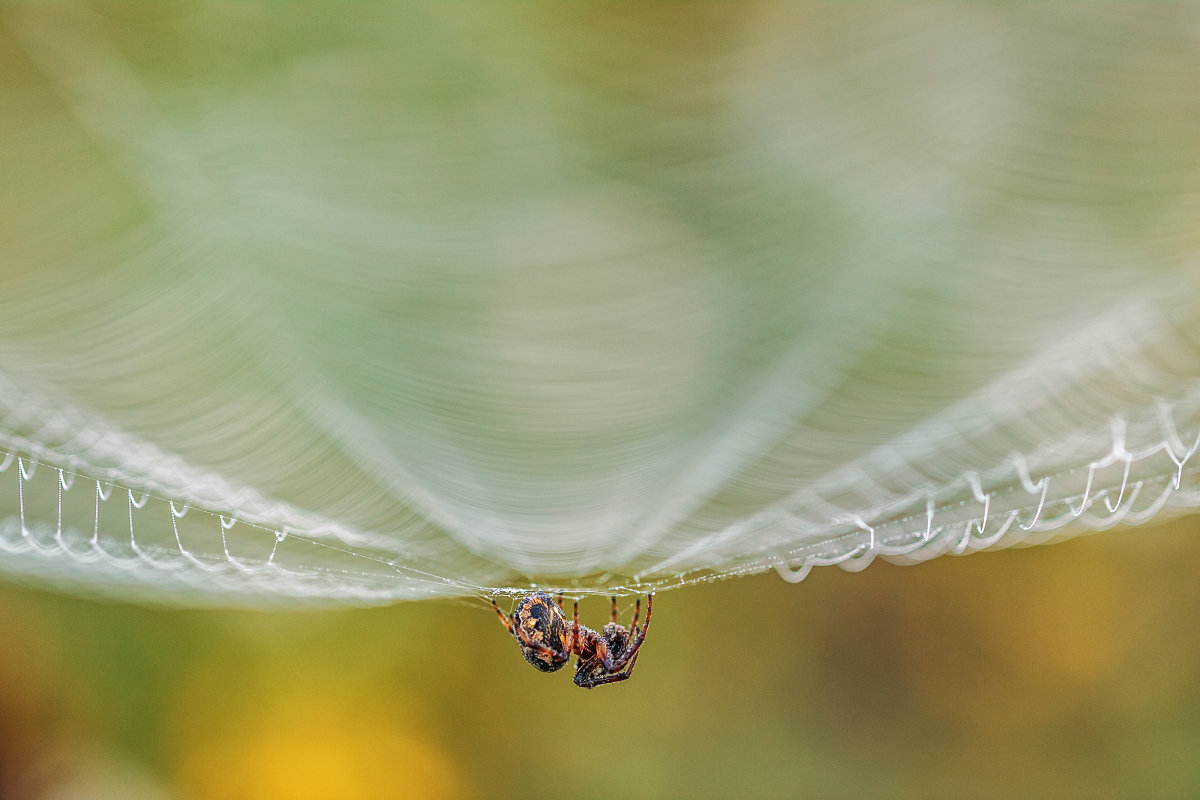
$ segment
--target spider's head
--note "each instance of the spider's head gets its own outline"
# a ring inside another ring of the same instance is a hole
[[[567,625],[563,612],[550,595],[544,592],[538,591],[520,601],[513,614],[514,635],[522,649],[523,655],[528,662],[543,672],[553,672],[559,670],[568,662],[570,654],[565,652]],[[557,654],[566,654],[562,659]],[[540,648],[547,648],[552,654]]]
[[[630,643],[631,637],[630,632],[625,628],[614,622],[606,624],[602,630],[601,634],[607,645],[609,651],[613,658],[618,658],[623,655]]]

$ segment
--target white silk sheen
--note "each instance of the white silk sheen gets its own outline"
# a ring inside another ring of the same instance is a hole
[[[607,8],[554,4],[207,4],[167,7],[0,2],[0,571],[12,578],[127,598],[210,604],[374,603],[556,586],[575,592],[627,593],[773,569],[794,582],[818,564],[859,570],[878,556],[900,561],[1027,543],[1197,510],[1200,500],[1200,13],[1195,6],[925,8],[710,4]]]

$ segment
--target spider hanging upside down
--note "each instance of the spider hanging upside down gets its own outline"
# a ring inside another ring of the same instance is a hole
[[[562,607],[562,594],[556,601],[544,591],[536,591],[520,601],[511,617],[504,615],[493,598],[492,603],[502,623],[518,642],[526,660],[541,671],[554,672],[565,666],[573,654],[578,656],[574,681],[576,685],[585,688],[621,681],[630,677],[650,623],[653,595],[647,595],[647,613],[644,627],[638,629],[637,622],[640,611],[640,597],[637,602],[632,623],[627,629],[617,623],[616,597],[612,598],[612,619],[599,633],[578,623],[578,600],[574,603],[573,620],[568,625]]]

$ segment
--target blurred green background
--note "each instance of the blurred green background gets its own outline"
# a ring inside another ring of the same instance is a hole
[[[633,680],[587,692],[572,686],[568,670],[547,676],[528,667],[483,600],[413,604],[366,610],[284,613],[158,609],[90,601],[7,586],[0,594],[0,796],[7,798],[210,798],[575,797],[1083,797],[1187,797],[1200,789],[1200,670],[1198,518],[1168,525],[1093,536],[1051,547],[943,558],[911,568],[879,563],[856,575],[825,567],[794,587],[771,575],[665,591],[657,597],[653,627]],[[584,622],[600,623],[607,611],[603,599],[583,602]]]
[[[1186,306],[1194,294],[1200,127],[1194,12],[1186,6],[1006,7],[904,11],[751,3],[341,5],[0,2],[0,66],[8,89],[0,151],[0,323],[4,374],[57,386],[120,428],[305,507],[363,515],[365,481],[328,459],[319,473],[289,453],[322,455],[307,421],[284,440],[261,432],[271,410],[293,409],[288,370],[264,343],[256,361],[236,346],[259,335],[207,312],[250,299],[251,318],[316,321],[297,347],[334,377],[367,378],[355,401],[384,429],[416,419],[387,383],[451,376],[425,409],[436,421],[489,396],[476,381],[545,372],[504,372],[470,336],[479,310],[561,309],[560,324],[621,257],[627,296],[658,298],[636,315],[601,317],[607,331],[662,319],[660,351],[633,335],[614,340],[636,368],[627,385],[697,402],[707,417],[664,402],[625,402],[683,424],[684,444],[709,435],[731,392],[811,326],[829,339],[792,372],[806,391],[826,373],[844,396],[831,418],[795,432],[796,454],[825,458],[811,474],[780,458],[772,490],[789,492],[904,431],[1100,320],[1119,327],[1140,298],[1154,320],[1160,292]],[[104,603],[10,586],[0,587],[0,800],[446,797],[1186,797],[1200,795],[1199,518],[1162,526],[900,568],[879,561],[859,575],[819,568],[796,587],[770,575],[663,591],[633,680],[588,692],[528,667],[483,598],[332,612],[202,611]],[[1191,310],[1162,339],[1112,336],[1134,368],[1084,393],[1049,392],[1054,402],[1160,393],[1193,378]],[[468,509],[511,534],[462,546],[482,563],[512,565],[529,528],[501,523],[561,500],[533,481],[528,503],[462,491]],[[662,424],[614,417],[566,357],[546,386],[584,394],[581,419],[636,454],[659,447]],[[595,457],[590,451],[528,447],[530,439],[462,414],[483,432],[451,431],[494,460],[494,486],[508,487],[517,462],[556,478],[548,452]],[[1052,451],[1054,427],[1018,392],[1004,392],[991,445],[1005,459],[1015,429]],[[745,290],[717,295],[727,328],[694,309],[689,270],[710,265]],[[619,457],[596,459],[653,512],[672,497],[626,486],[651,474],[673,486],[679,470],[638,470]],[[397,446],[403,466],[436,473],[442,430],[411,423],[420,450]],[[963,459],[914,436],[909,445],[933,475],[958,479]],[[411,338],[376,336],[364,313],[394,281],[403,300],[381,317]],[[517,287],[564,262],[588,281],[537,282],[527,307]],[[249,460],[243,429],[283,447]],[[519,344],[543,341],[539,314],[532,329],[497,327]],[[232,275],[256,271],[267,290],[248,298]],[[581,472],[584,499],[608,502],[605,486]],[[493,269],[512,270],[498,301],[485,293]],[[588,598],[582,621],[598,627],[607,602]],[[569,519],[579,550],[606,548]],[[536,430],[538,405],[497,405],[521,416]],[[630,529],[612,524],[609,549],[625,549]],[[457,343],[460,350],[395,346],[403,341]],[[473,355],[478,376],[444,352]],[[485,326],[478,342],[507,341]],[[828,274],[846,291],[824,294]]]

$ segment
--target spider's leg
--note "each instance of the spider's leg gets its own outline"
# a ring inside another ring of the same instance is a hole
[[[633,672],[640,651],[640,647],[639,650],[634,652],[628,663],[622,671],[628,678]]]
[[[510,629],[515,637],[526,647],[535,650],[544,655],[549,656],[555,660],[564,663],[569,660],[571,653],[570,648],[565,648],[561,651],[537,642],[530,639],[526,631],[520,625],[513,625]]]
[[[576,685],[582,688],[593,688],[600,685],[622,681],[628,679],[631,675],[631,670],[608,674],[590,674],[585,678],[582,672],[577,672],[575,679]]]
[[[585,681],[581,680],[575,683],[582,688],[593,688],[600,685],[626,680],[631,676],[628,672],[614,673],[616,674],[600,675]]]
[[[632,622],[628,629],[630,634],[634,635],[637,628],[637,624],[640,613],[640,596],[636,598],[635,606],[635,610]]]
[[[617,599],[614,594],[611,598],[611,622],[616,624],[617,618]]]
[[[577,619],[577,600],[576,603],[576,620],[574,625],[567,630],[564,645],[564,658],[568,660],[570,655],[574,652],[574,643],[576,639]],[[563,611],[563,600],[564,594],[560,591],[557,596],[557,602],[560,612]]]
[[[579,633],[578,610],[578,600],[574,600],[572,625],[568,634],[568,640],[566,650],[567,654],[578,653]]]
[[[606,674],[605,661],[609,660],[607,652],[597,651],[587,659],[580,658],[577,664],[574,679],[575,684],[586,688],[599,676]]]
[[[591,679],[597,672],[601,665],[594,659],[590,659],[585,662],[582,660],[577,661],[574,677],[574,682],[578,685],[584,685],[580,682],[585,682]]]
[[[505,626],[509,633],[513,633],[513,626],[512,622],[499,608],[494,597],[491,600],[494,608],[500,620]]]
[[[583,688],[592,688],[596,686],[625,680],[632,676],[639,652],[635,651],[627,664],[623,668],[612,672],[607,672],[600,669],[601,664],[596,664],[585,673],[583,670],[576,670],[575,683]]]
[[[634,640],[621,656],[604,664],[605,671],[611,673],[620,672],[631,660],[635,659],[646,636],[650,624],[652,612],[652,602],[653,594],[647,596],[647,613],[644,627],[638,630]]]
[[[548,656],[559,662],[564,662],[569,661],[570,652],[560,652],[552,648],[529,640],[525,636],[523,631],[518,627],[518,636],[523,644],[528,648],[538,651],[540,654]]]

